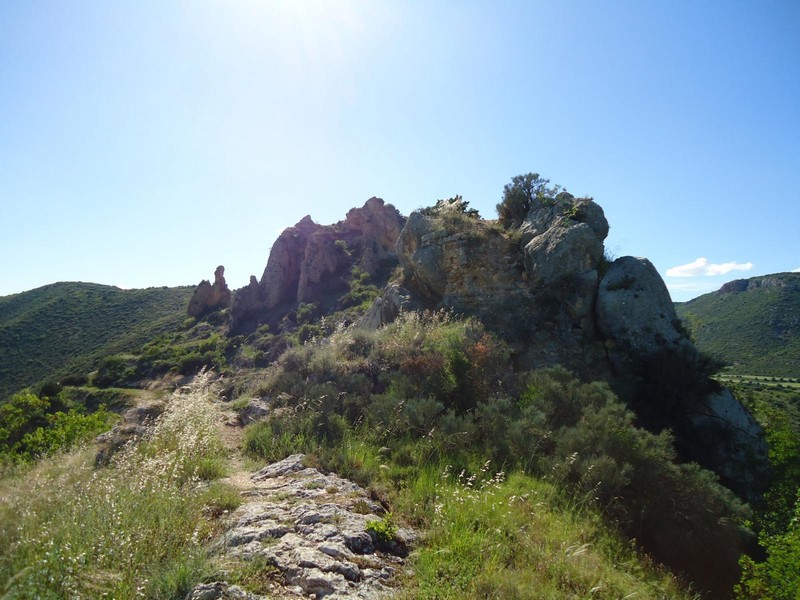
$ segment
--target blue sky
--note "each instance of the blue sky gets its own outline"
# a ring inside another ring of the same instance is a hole
[[[503,187],[514,175],[534,170],[577,195],[590,195],[603,206],[612,229],[605,246],[612,255],[646,256],[657,266],[676,300],[686,300],[736,278],[800,269],[800,1],[439,2],[195,0],[190,1],[0,2],[0,296],[58,281],[87,281],[129,287],[197,284],[223,263],[230,287],[241,287],[264,270],[270,246],[281,230],[309,214],[319,223],[334,223],[372,196],[380,196],[406,213],[459,193],[487,218],[493,218]]]

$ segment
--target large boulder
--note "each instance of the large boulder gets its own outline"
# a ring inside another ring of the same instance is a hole
[[[603,242],[608,233],[608,224],[601,207],[588,198],[576,199],[570,195],[561,193],[555,200],[534,200],[531,208],[520,228],[521,242],[524,248],[524,263],[530,284],[535,287],[546,286],[567,276],[582,275],[597,269],[603,258],[604,247]]]
[[[666,286],[653,265],[645,258],[623,257],[614,262],[600,282],[596,309],[598,330],[606,337],[605,345],[618,382],[629,389],[634,408],[643,424],[654,430],[669,428],[674,432],[677,446],[683,458],[695,461],[717,473],[726,485],[744,497],[754,499],[764,479],[767,462],[767,446],[760,426],[729,390],[709,379],[711,369],[708,359],[700,354],[681,326]]]
[[[768,447],[761,427],[752,416],[727,388],[722,387],[705,395],[688,415],[695,434],[688,439],[683,441],[684,445],[690,445],[692,454],[702,457],[702,463],[712,468],[720,477],[722,481],[746,497],[754,499],[755,495],[751,490],[758,490],[763,484],[767,475],[766,468],[768,464]]]
[[[683,346],[692,352],[694,348],[681,326],[665,283],[649,259],[626,256],[614,261],[600,281],[597,296],[596,313],[598,330],[606,339],[612,362],[619,367],[627,356],[652,356],[667,346]]]
[[[545,286],[568,275],[580,275],[596,270],[603,257],[603,243],[586,223],[566,223],[552,228],[533,238],[524,248],[524,264],[530,282],[534,287]]]
[[[395,320],[401,312],[410,312],[423,309],[408,290],[396,284],[390,284],[383,290],[381,294],[373,303],[358,323],[360,327],[371,330],[375,330]]]
[[[533,199],[529,211],[520,227],[521,238],[523,246],[527,245],[534,237],[538,236],[567,219],[577,222],[586,223],[601,241],[607,237],[609,230],[609,226],[602,207],[589,198],[575,198],[570,194],[562,193],[554,200]]]

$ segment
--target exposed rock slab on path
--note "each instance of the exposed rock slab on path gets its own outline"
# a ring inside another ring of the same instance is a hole
[[[324,474],[303,464],[304,455],[297,454],[266,467],[251,476],[252,487],[242,493],[247,501],[233,514],[234,526],[217,542],[217,549],[229,557],[250,561],[259,557],[280,570],[285,584],[280,593],[286,596],[325,598],[331,600],[342,598],[374,599],[392,597],[394,578],[404,567],[407,544],[414,535],[405,529],[398,532],[397,541],[391,544],[380,543],[366,528],[369,521],[379,520],[384,510],[363,488],[334,474]]]

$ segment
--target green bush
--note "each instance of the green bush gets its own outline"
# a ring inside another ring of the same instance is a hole
[[[747,556],[742,559],[743,572],[742,581],[736,588],[737,598],[743,599],[796,600],[800,584],[800,488],[797,495],[796,509],[794,517],[784,531],[776,534],[762,534],[760,541],[767,553],[767,558],[762,562],[757,562]]]
[[[110,427],[116,417],[102,405],[92,413],[84,414],[85,407],[66,408],[73,403],[68,400],[69,392],[63,389],[57,396],[50,398],[41,398],[28,391],[24,391],[12,396],[8,402],[0,406],[0,461],[12,463],[20,461],[30,461],[68,449],[89,440]]]
[[[338,306],[339,310],[355,307],[360,310],[364,310],[368,308],[380,292],[377,286],[370,283],[370,275],[359,267],[354,265],[347,283],[349,290],[339,299]]]
[[[114,386],[121,387],[130,382],[134,377],[136,372],[135,365],[135,360],[132,356],[126,355],[115,355],[108,357],[101,362],[95,377],[93,383],[99,387],[107,387]]]
[[[545,204],[555,203],[555,198],[561,190],[560,186],[548,187],[549,180],[541,178],[537,172],[513,177],[511,182],[504,186],[502,201],[496,206],[500,224],[507,229],[514,229],[519,228],[534,202],[538,201]]]
[[[796,590],[800,588],[800,404],[776,390],[747,391],[736,389],[735,393],[754,414],[764,428],[767,438],[772,476],[769,488],[760,503],[756,505],[755,523],[759,530],[759,542],[765,554],[760,562],[748,557],[742,559],[743,575],[737,590],[737,597],[743,599],[795,599]]]
[[[116,420],[117,416],[107,411],[103,405],[95,412],[87,415],[81,414],[74,409],[66,413],[58,412],[48,416],[48,426],[38,428],[27,434],[12,448],[12,452],[20,457],[35,458],[50,455],[58,451],[67,450],[82,442],[90,440],[109,428],[112,423]]]
[[[375,538],[378,545],[387,545],[397,540],[397,536],[398,528],[389,512],[381,519],[374,519],[367,522],[365,528],[368,533]]]

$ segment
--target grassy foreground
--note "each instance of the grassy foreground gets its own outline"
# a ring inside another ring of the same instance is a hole
[[[652,565],[644,551],[704,589],[729,594],[737,580],[745,508],[707,472],[694,465],[678,464],[669,434],[655,435],[637,427],[633,415],[605,384],[580,382],[562,368],[518,374],[511,369],[508,347],[476,321],[439,314],[410,314],[375,332],[340,327],[332,335],[289,348],[273,365],[226,385],[226,393],[244,407],[250,397],[269,398],[270,415],[245,430],[244,452],[263,464],[303,451],[311,462],[360,483],[393,509],[380,534],[392,535],[397,524],[415,528],[422,536],[410,560],[411,574],[399,576],[397,596],[411,598],[689,598],[693,594],[671,574]],[[96,468],[87,452],[53,456],[0,482],[0,583],[0,598],[181,598],[199,580],[229,577],[206,551],[220,524],[214,516],[237,504],[228,487],[207,483],[225,472],[225,451],[217,433],[219,391],[205,372],[192,385],[173,393],[151,436],[119,453],[108,467]]]
[[[191,386],[173,394],[151,437],[120,452],[109,467],[95,468],[91,448],[49,458],[0,482],[0,595],[4,600],[33,598],[50,599],[81,598],[181,598],[209,569],[205,545],[214,532],[214,522],[205,517],[204,510],[226,500],[226,490],[220,485],[209,486],[203,479],[221,474],[222,447],[214,429],[218,412],[210,401],[216,396],[208,374],[201,374]]]
[[[219,415],[215,389],[206,373],[186,389],[173,394],[151,437],[120,452],[109,467],[95,468],[90,448],[50,457],[0,482],[0,597],[5,599],[108,598],[181,598],[198,582],[223,577],[207,548],[220,527],[214,515],[236,506],[238,500],[224,484],[205,481],[222,474],[225,460],[215,426]],[[485,462],[463,471],[447,466],[447,456],[433,458],[423,440],[419,447],[427,458],[415,466],[406,465],[403,456],[387,457],[375,437],[348,427],[336,447],[318,443],[299,433],[275,451],[295,449],[311,450],[310,460],[337,466],[352,477],[371,480],[373,492],[388,496],[395,510],[385,531],[391,536],[395,523],[414,526],[423,534],[410,560],[413,574],[398,578],[397,598],[692,598],[672,576],[654,567],[608,526],[591,502],[579,502],[562,494],[556,484],[517,472],[504,476]],[[249,448],[264,428],[251,428]]]
[[[377,442],[374,431],[362,428],[346,431],[336,448],[313,443],[304,433],[296,432],[288,438],[275,439],[273,459],[287,452],[307,451],[309,463],[343,472],[370,488],[372,493],[391,504],[394,512],[388,517],[384,531],[391,535],[398,525],[412,526],[421,533],[420,543],[410,557],[411,573],[401,578],[393,597],[405,599],[527,599],[630,598],[667,599],[700,598],[669,572],[650,561],[607,522],[591,498],[579,498],[566,492],[560,477],[538,478],[516,470],[508,475],[494,470],[490,461],[467,460],[467,467],[456,469],[446,462],[448,457],[432,458],[430,441],[421,440],[415,451],[419,451],[420,464],[403,466],[402,453],[389,453]],[[252,455],[259,455],[266,449],[261,443],[265,425],[248,430],[248,446]]]

